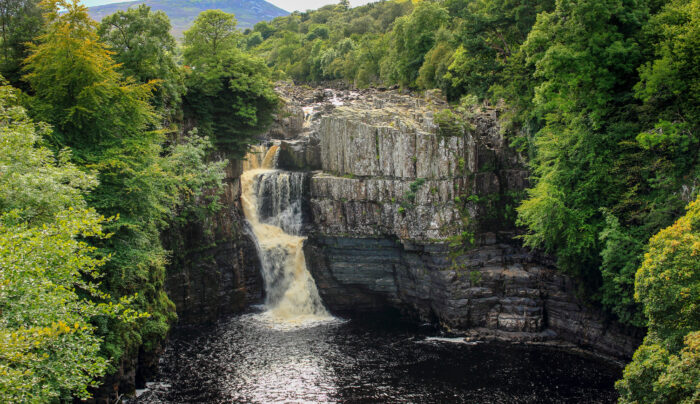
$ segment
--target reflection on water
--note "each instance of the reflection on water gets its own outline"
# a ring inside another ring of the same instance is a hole
[[[615,402],[613,383],[621,374],[614,365],[553,348],[485,343],[473,345],[456,343],[452,339],[420,337],[417,329],[390,323],[383,319],[325,322],[312,326],[280,330],[257,312],[233,318],[197,335],[179,335],[172,340],[165,352],[156,386],[140,396],[138,403],[168,402],[257,403],[280,402],[431,402],[538,403],[542,402],[609,403]]]

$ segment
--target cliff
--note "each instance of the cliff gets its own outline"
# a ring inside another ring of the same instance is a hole
[[[566,341],[610,355],[629,358],[639,342],[640,331],[621,327],[575,296],[576,282],[557,271],[549,258],[523,248],[515,237],[513,206],[528,184],[528,173],[523,158],[507,144],[498,123],[498,110],[491,108],[473,108],[466,121],[448,131],[438,123],[448,106],[433,92],[422,98],[393,91],[305,91],[291,86],[278,89],[287,100],[287,108],[279,115],[284,118],[270,134],[280,145],[279,160],[280,168],[310,172],[306,192],[306,259],[326,306],[336,313],[344,314],[393,309],[418,320],[437,322],[450,331],[476,338],[495,338],[513,341]]]

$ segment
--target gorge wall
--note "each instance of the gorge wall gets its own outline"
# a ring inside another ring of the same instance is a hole
[[[263,290],[259,259],[253,239],[245,224],[240,203],[242,162],[234,159],[229,155],[224,154],[213,157],[219,159],[228,159],[222,192],[219,197],[219,202],[222,207],[210,221],[202,222],[189,221],[181,225],[173,225],[166,235],[166,244],[172,252],[171,260],[166,280],[166,289],[171,300],[175,303],[179,327],[191,327],[214,322],[223,317],[240,311],[248,304],[261,301],[263,294]]]
[[[576,297],[576,282],[557,271],[549,258],[523,248],[514,237],[517,232],[513,225],[515,199],[527,186],[528,172],[520,155],[508,146],[498,125],[497,109],[474,108],[465,126],[456,128],[444,119],[447,106],[434,92],[419,98],[393,91],[368,90],[359,92],[309,91],[283,86],[280,90],[287,100],[287,107],[270,136],[281,148],[278,156],[280,168],[307,172],[305,207],[306,260],[324,301],[331,311],[342,314],[393,309],[419,321],[439,322],[447,330],[477,338],[494,338],[515,341],[566,341],[609,355],[629,358],[640,341],[641,331],[622,327]],[[471,246],[458,253],[452,242],[472,238]]]
[[[227,154],[217,154],[211,158],[228,160],[219,201],[222,207],[210,220],[204,221],[189,220],[183,223],[172,223],[170,229],[163,234],[164,244],[171,252],[165,283],[168,295],[174,304],[178,318],[175,330],[194,328],[212,323],[226,316],[242,311],[248,304],[261,302],[263,295],[263,284],[258,256],[254,242],[245,225],[240,203],[242,162]],[[100,387],[95,392],[92,403],[116,403],[121,395],[133,395],[136,389],[143,388],[146,381],[152,380],[163,347],[157,347],[151,351],[141,350],[125,354],[116,366],[116,372],[105,377]]]

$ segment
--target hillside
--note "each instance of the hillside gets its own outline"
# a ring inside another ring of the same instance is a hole
[[[209,9],[219,9],[226,12],[235,14],[240,28],[250,28],[258,22],[269,20],[286,15],[290,13],[263,0],[140,0],[90,7],[89,12],[91,17],[98,21],[105,17],[117,11],[126,9],[139,4],[146,4],[154,10],[162,10],[170,17],[173,29],[173,34],[177,37],[181,37],[183,32],[189,27],[200,12]]]

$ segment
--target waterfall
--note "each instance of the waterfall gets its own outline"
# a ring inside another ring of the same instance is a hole
[[[283,171],[275,169],[278,146],[268,148],[259,145],[252,148],[246,159],[241,180],[242,193],[241,198],[244,214],[250,225],[257,242],[266,292],[267,315],[276,322],[293,323],[304,323],[332,318],[323,306],[314,281],[306,266],[303,245],[306,238],[301,235],[302,221],[302,198],[304,173]]]

